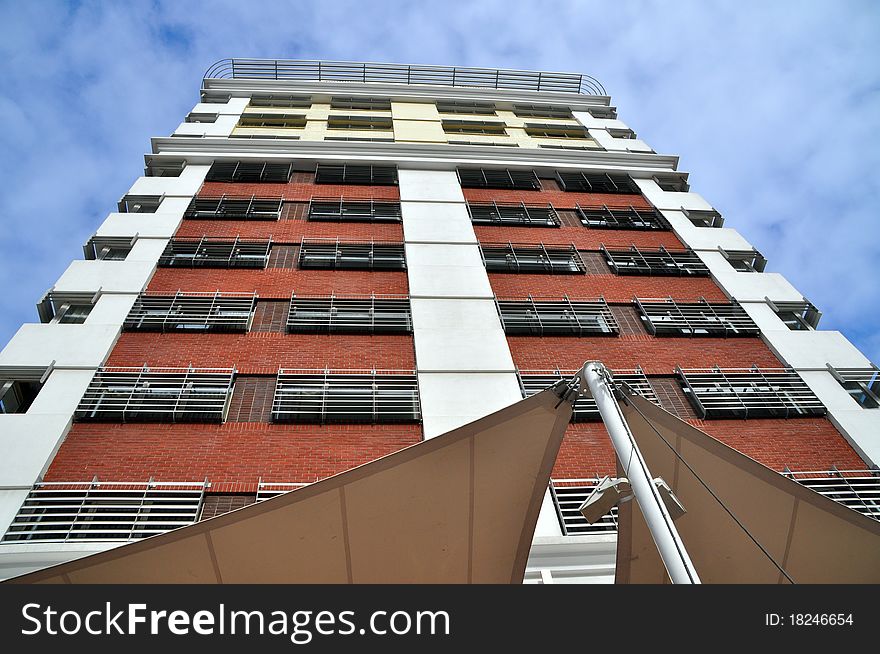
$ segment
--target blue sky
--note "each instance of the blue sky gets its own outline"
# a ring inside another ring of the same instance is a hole
[[[202,72],[215,60],[230,56],[386,61],[587,72],[601,80],[620,109],[620,117],[658,152],[681,155],[680,169],[691,172],[690,183],[770,260],[768,270],[781,272],[824,313],[821,328],[841,330],[873,360],[880,363],[880,284],[876,281],[880,233],[877,204],[880,179],[880,2],[754,2],[750,1],[604,2],[476,2],[240,2],[57,2],[0,1],[0,121],[0,220],[0,345],[7,341],[22,322],[37,321],[34,304],[69,264],[143,168],[150,136],[168,135],[197,101]]]

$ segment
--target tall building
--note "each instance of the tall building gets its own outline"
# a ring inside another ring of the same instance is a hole
[[[594,359],[605,363],[617,379],[732,447],[864,513],[880,518],[880,385],[877,368],[838,332],[818,330],[819,311],[781,275],[764,271],[765,258],[689,185],[676,156],[657,154],[623,122],[598,81],[575,74],[381,64],[225,59],[207,71],[198,103],[170,137],[154,137],[144,171],[38,306],[40,323],[23,325],[0,355],[3,414],[0,419],[0,576],[7,577],[172,529],[308,484],[445,432],[512,403]],[[594,403],[581,399],[554,469],[536,531],[526,582],[608,582],[614,576],[615,514],[589,526],[575,508],[599,478],[616,473],[614,455]]]

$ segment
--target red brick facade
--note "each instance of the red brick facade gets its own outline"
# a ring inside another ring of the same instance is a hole
[[[601,360],[611,369],[632,369],[640,365],[647,374],[671,375],[677,365],[683,368],[705,368],[715,366],[733,368],[746,368],[754,365],[771,368],[781,367],[779,360],[759,338],[667,338],[645,335],[641,336],[575,337],[507,337],[515,365],[522,370],[550,369],[577,370],[588,360]]]
[[[270,482],[313,482],[421,441],[420,425],[294,425],[230,421],[222,425],[188,424],[75,424],[48,470],[46,480],[67,481],[98,478],[116,481],[187,481],[209,479],[214,492],[254,492],[259,479]],[[414,369],[416,364],[411,335],[332,335],[286,334],[279,330],[244,334],[187,334],[123,333],[107,362],[107,366],[202,367],[235,367],[241,374],[274,375],[279,368]],[[780,366],[778,359],[759,338],[660,338],[642,334],[610,337],[566,338],[509,337],[514,362],[521,370],[576,369],[587,359],[601,359],[612,369],[642,368],[649,374],[671,375],[674,368]],[[408,294],[406,272],[306,270],[287,267],[262,270],[158,268],[147,288],[150,293],[199,292],[255,292],[262,299],[288,300],[291,295],[327,295]],[[826,419],[691,421],[715,437],[775,469],[861,468],[865,465]],[[536,296],[605,297],[608,302],[630,302],[634,297],[727,300],[712,278],[646,277],[594,273],[582,275],[489,274],[493,291],[501,298]],[[270,238],[277,243],[297,244],[303,237],[402,242],[401,224],[310,222],[287,206],[282,221],[226,221],[184,220],[176,236],[185,238],[218,237]],[[481,243],[575,244],[580,250],[597,250],[602,243],[609,247],[682,248],[673,232],[591,229],[574,225],[555,228],[475,227]],[[309,174],[297,173],[289,184],[246,184],[206,183],[199,194],[204,197],[255,195],[304,202],[314,197],[399,199],[398,187],[314,185]],[[557,480],[614,474],[614,458],[610,443],[601,423],[582,423],[569,427],[553,475]],[[651,208],[642,196],[482,189],[464,189],[466,200],[551,204],[562,211],[576,207]]]
[[[281,368],[322,369],[326,367],[340,369],[382,369],[413,370],[415,366],[413,339],[411,335],[342,335],[263,333],[231,334],[169,334],[128,332],[122,335],[105,365],[112,366],[139,366],[145,364],[157,367],[234,367],[242,374],[274,374]]]
[[[75,424],[52,463],[46,475],[48,481],[89,480],[95,476],[108,481],[146,481],[150,478],[159,481],[200,481],[206,478],[212,482],[211,492],[254,492],[260,478],[268,482],[309,483],[365,463],[421,441],[421,430],[419,425],[293,425],[230,422],[222,425],[185,424]]]
[[[864,469],[865,464],[830,422],[823,418],[813,419],[798,418],[785,420],[768,419],[689,421],[693,425],[733,448],[780,472],[788,468],[795,471],[824,471],[836,467],[842,470]],[[552,474],[553,479],[589,478],[615,474],[616,465],[612,446],[603,425],[597,422],[573,424],[568,428]]]

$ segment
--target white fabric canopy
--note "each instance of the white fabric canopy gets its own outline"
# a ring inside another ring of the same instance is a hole
[[[463,427],[359,467],[280,496],[170,532],[10,580],[14,583],[521,583],[539,511],[572,406],[547,390]]]
[[[880,583],[880,524],[779,474],[727,446],[643,398],[630,396],[620,407],[653,477],[663,477],[688,512],[674,523],[703,583]],[[631,500],[619,508],[619,531],[616,581],[620,583],[668,583],[667,574],[636,502]],[[742,431],[747,432],[750,423],[742,421]],[[791,581],[778,568],[784,568]]]

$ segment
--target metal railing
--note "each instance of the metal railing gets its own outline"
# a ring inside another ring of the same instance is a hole
[[[288,332],[327,333],[412,333],[412,315],[408,296],[366,296],[362,297],[350,296],[344,297],[328,296],[320,297],[298,296],[294,294],[291,298],[286,327]]]
[[[226,58],[213,63],[205,73],[204,79],[259,79],[334,82],[387,83],[396,84],[486,88],[521,91],[571,93],[585,95],[608,95],[601,83],[593,77],[583,74],[554,72],[387,63],[303,60]]]
[[[141,539],[194,523],[198,517],[208,482],[102,482],[96,478],[90,482],[41,482],[34,485],[2,539],[3,544],[30,542],[130,541]]]
[[[874,366],[861,368],[835,368],[830,364],[826,364],[830,373],[860,406],[867,409],[874,409],[880,407],[880,369]]]
[[[400,202],[395,200],[353,198],[339,197],[314,197],[310,200],[307,214],[308,220],[317,221],[356,222],[401,222],[402,216]]]
[[[556,383],[561,379],[570,379],[578,372],[574,370],[518,370],[518,377],[523,397],[528,397],[535,394]],[[659,401],[649,380],[640,367],[633,370],[616,370],[611,372],[615,384],[619,385],[624,383],[637,393],[652,402],[659,405]],[[573,405],[572,422],[597,421],[601,419],[597,405],[594,398],[585,396],[576,399]]]
[[[171,239],[156,264],[161,267],[184,267],[195,268],[199,267],[220,268],[263,268],[267,266],[272,245],[271,239],[242,239],[238,237],[231,239],[201,237],[201,239]]]
[[[575,208],[581,223],[586,227],[604,229],[649,230],[669,230],[668,224],[659,212],[653,209],[637,209],[631,206],[624,209],[611,209],[605,205],[600,208],[584,208],[578,203]]]
[[[880,473],[876,470],[865,470],[793,471],[787,470],[782,474],[806,487],[870,518],[880,521]],[[578,510],[600,480],[600,477],[572,479],[551,480],[550,490],[563,535],[569,536],[590,534],[617,533],[617,506],[594,524],[590,525]]]
[[[220,220],[279,220],[282,213],[283,197],[233,196],[225,194],[216,198],[197,197],[192,200],[184,215],[185,219]]]
[[[397,166],[379,166],[356,164],[318,164],[315,175],[315,184],[322,184],[382,185],[391,186],[398,184]]]
[[[293,170],[292,163],[280,163],[241,161],[214,161],[206,176],[206,182],[274,183],[288,183]]]
[[[826,414],[826,408],[795,370],[786,368],[764,369],[756,367],[749,369],[698,369],[684,370],[676,367],[676,372],[680,377],[684,391],[701,418],[784,418],[821,416]]]
[[[123,330],[130,331],[187,332],[197,331],[247,332],[251,325],[257,294],[231,293],[184,293],[179,291],[173,295],[140,294],[134,304],[123,324]]]
[[[694,250],[670,250],[662,246],[655,250],[640,249],[636,245],[626,249],[607,249],[604,245],[600,245],[600,249],[604,256],[608,265],[616,275],[669,276],[710,276],[710,271]]]
[[[370,423],[417,422],[420,418],[420,408],[417,378],[414,371],[386,370],[308,370],[280,369],[278,375],[272,410],[273,421],[321,423],[332,422],[366,422]]]
[[[128,367],[101,367],[95,373],[74,413],[74,419],[78,421],[143,422],[222,422],[225,418],[231,397],[235,372],[234,368],[150,368],[146,366],[140,368]]]
[[[536,205],[527,206],[521,202],[499,203],[494,201],[490,203],[468,203],[467,207],[472,223],[478,225],[504,225],[533,227],[560,227],[560,219],[552,204],[548,203],[544,206]]]
[[[784,475],[819,493],[875,520],[880,520],[880,470],[840,470],[834,469],[826,471],[793,471],[786,469]]]
[[[594,173],[557,171],[556,175],[557,181],[562,189],[567,192],[578,192],[612,194],[641,194],[639,187],[635,184],[630,176],[624,173]]]
[[[546,246],[542,244],[508,244],[488,244],[480,246],[482,258],[487,271],[497,273],[570,274],[585,274],[585,267],[575,246]]]
[[[596,334],[603,335],[616,335],[619,331],[618,323],[604,298],[593,299],[547,298],[529,296],[528,298],[514,299],[496,298],[496,304],[505,333],[513,335],[557,335],[580,336]]]
[[[602,478],[594,478],[551,480],[549,488],[562,532],[564,536],[571,536],[591,534],[616,534],[618,527],[617,515],[618,511],[616,506],[599,520],[593,524],[588,523],[578,510]]]
[[[527,190],[540,190],[541,185],[535,171],[529,170],[475,168],[457,168],[460,185],[464,188],[485,188]]]
[[[686,303],[675,301],[672,297],[664,299],[634,299],[636,306],[641,314],[645,325],[653,335],[690,336],[754,336],[760,334],[759,328],[741,306],[735,301],[729,302],[709,302],[702,298],[697,302]]]
[[[310,239],[302,238],[299,255],[299,268],[325,269],[376,270],[406,270],[405,249],[403,243],[344,241],[337,239]]]

